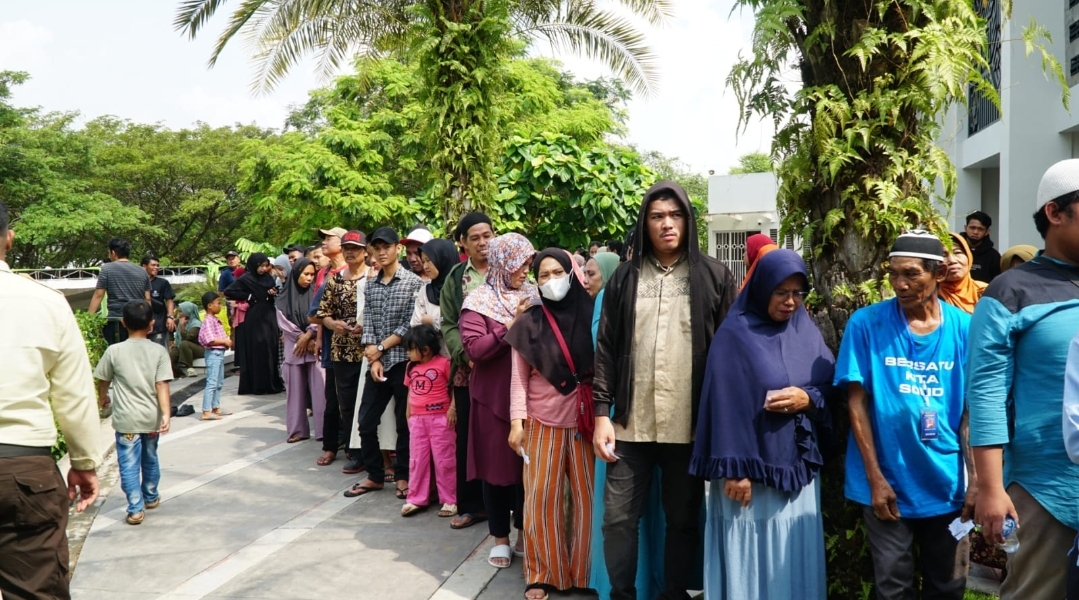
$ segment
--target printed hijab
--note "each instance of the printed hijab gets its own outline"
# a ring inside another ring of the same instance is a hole
[[[444,239],[434,239],[420,246],[419,250],[434,265],[438,272],[438,276],[425,287],[426,298],[431,304],[438,305],[440,301],[440,294],[450,270],[459,260],[459,256],[453,243]]]
[[[804,389],[818,408],[830,393],[835,365],[834,357],[807,311],[798,308],[787,321],[778,322],[769,317],[768,308],[773,291],[787,278],[795,274],[807,279],[806,265],[797,253],[789,250],[775,250],[759,258],[753,277],[739,294],[712,342],[708,356],[690,472],[706,479],[748,478],[787,493],[799,490],[811,481],[824,462],[815,441],[813,420],[805,413],[787,414],[764,411],[766,391],[794,386]]]
[[[954,244],[963,250],[967,258],[967,273],[961,280],[952,282],[944,281],[939,284],[939,295],[941,299],[969,314],[973,313],[976,304],[980,299],[988,284],[974,280],[970,274],[970,269],[973,264],[973,255],[966,240],[958,234],[950,233]]]
[[[488,271],[485,284],[475,290],[465,298],[461,310],[470,310],[490,318],[504,325],[510,323],[516,316],[516,308],[523,299],[533,300],[538,298],[538,290],[535,285],[526,281],[519,289],[510,288],[510,276],[536,254],[534,248],[527,238],[517,233],[507,233],[492,239],[488,246]]]
[[[276,307],[285,317],[289,321],[298,327],[301,331],[306,329],[309,325],[308,316],[314,293],[314,281],[306,288],[302,288],[299,284],[299,278],[306,267],[315,265],[310,259],[302,258],[297,260],[286,281],[284,286],[275,303]]]
[[[591,325],[594,309],[594,301],[585,287],[583,274],[570,254],[563,249],[549,248],[535,256],[532,273],[537,277],[543,259],[550,257],[560,264],[570,278],[569,292],[561,301],[553,301],[541,296],[542,307],[534,306],[524,313],[507,334],[506,340],[528,364],[542,374],[546,380],[562,394],[566,395],[576,390],[578,381],[575,379],[543,308],[550,312],[554,319],[573,359],[578,377],[586,383],[590,382],[594,363],[594,349],[591,334]]]

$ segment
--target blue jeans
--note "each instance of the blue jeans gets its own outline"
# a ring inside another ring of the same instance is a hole
[[[209,412],[220,407],[221,391],[223,387],[224,371],[224,357],[225,351],[220,349],[206,349],[204,356],[206,368],[206,380],[203,397],[202,412]]]
[[[115,432],[116,446],[122,489],[128,500],[128,514],[136,514],[143,511],[147,501],[152,502],[158,498],[158,486],[160,479],[160,470],[157,449],[160,433],[149,433],[127,434]]]

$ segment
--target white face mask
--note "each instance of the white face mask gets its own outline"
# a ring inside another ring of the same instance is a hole
[[[539,287],[540,292],[543,297],[555,302],[560,301],[566,297],[570,288],[570,283],[569,274],[556,278],[551,278],[546,283]]]

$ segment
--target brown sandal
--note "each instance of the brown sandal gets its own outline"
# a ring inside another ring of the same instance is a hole
[[[327,466],[333,463],[337,459],[337,454],[328,451],[324,451],[322,455],[316,460],[316,464],[320,466]]]
[[[297,436],[292,436],[287,439],[287,443],[291,444],[295,443],[309,439],[309,437]]]
[[[385,486],[382,484],[375,484],[369,479],[355,484],[349,489],[343,492],[344,497],[350,498],[364,495],[371,492],[382,490]]]

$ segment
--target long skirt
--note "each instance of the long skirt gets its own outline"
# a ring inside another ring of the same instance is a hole
[[[551,585],[560,590],[587,587],[589,579],[594,485],[592,473],[595,459],[591,441],[575,437],[577,428],[556,428],[529,418],[524,424],[525,438],[524,445],[531,462],[523,467],[525,553],[524,568],[526,584],[538,583]],[[564,499],[567,487],[572,500],[572,515],[567,513]]]
[[[705,535],[705,600],[789,600],[793,590],[797,590],[797,597],[808,600],[822,600],[826,598],[825,550],[818,478],[814,478],[810,484],[793,494],[778,491],[762,484],[753,483],[750,505],[745,508],[722,493],[725,480],[710,481],[707,499],[707,521]]]
[[[243,395],[275,394],[284,391],[284,385],[280,373],[280,365],[277,354],[278,341],[281,334],[276,321],[276,313],[272,304],[255,304],[248,310],[244,323],[236,329],[237,366],[241,368],[238,394]]]

